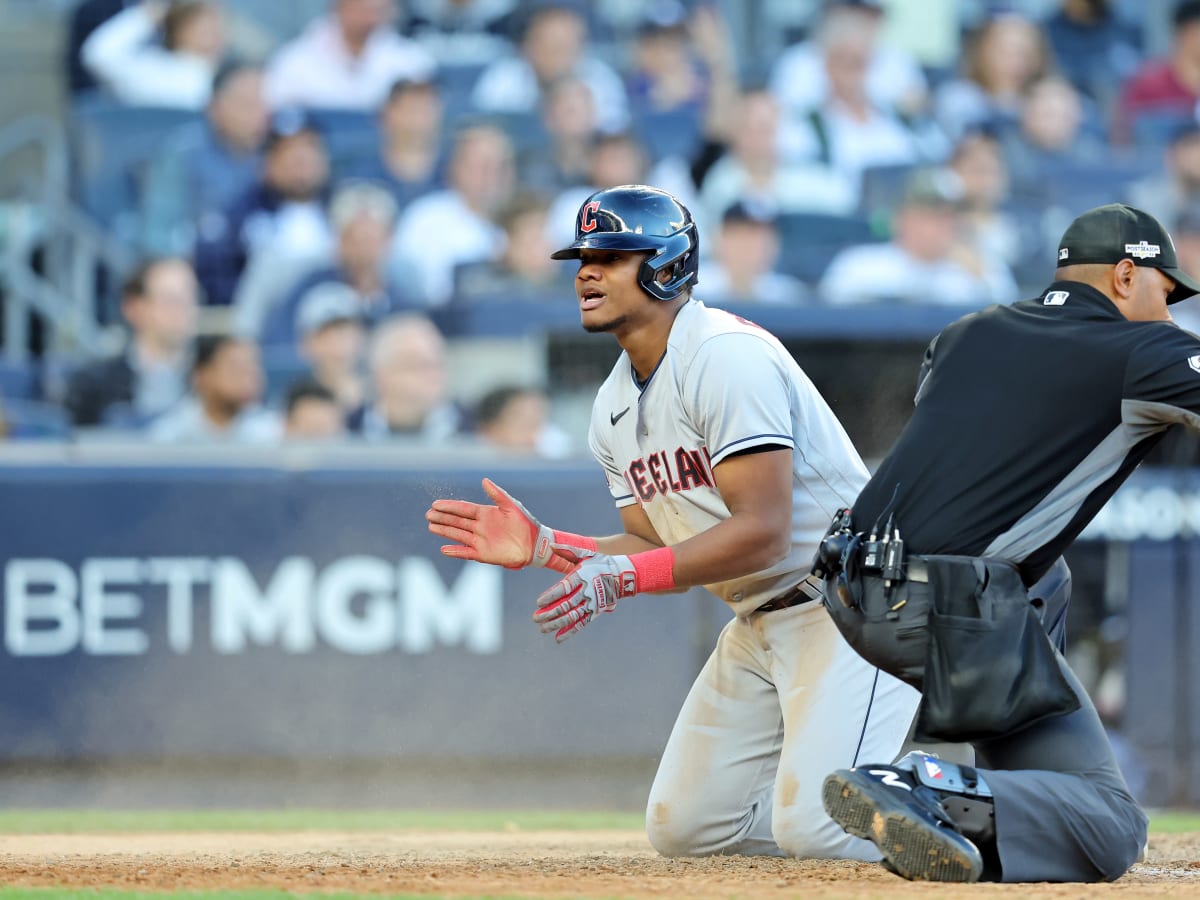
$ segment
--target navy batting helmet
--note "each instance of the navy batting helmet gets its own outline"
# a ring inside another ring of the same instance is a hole
[[[625,185],[594,192],[582,205],[577,216],[575,242],[551,255],[555,260],[578,258],[583,249],[608,249],[626,251],[652,251],[639,270],[637,283],[656,299],[667,301],[677,298],[688,286],[696,284],[698,271],[698,234],[691,212],[670,193],[644,185]],[[665,270],[671,273],[666,283],[660,283],[657,276]]]

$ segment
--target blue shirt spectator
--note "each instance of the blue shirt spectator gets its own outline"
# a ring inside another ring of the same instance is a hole
[[[320,135],[301,114],[289,111],[276,114],[266,147],[261,179],[222,214],[209,214],[201,220],[195,254],[196,268],[210,305],[230,305],[238,281],[252,253],[267,252],[289,256],[314,255],[327,251],[333,240],[325,207],[329,171],[328,158]]]
[[[262,148],[268,128],[268,117],[262,94],[262,74],[257,66],[234,62],[217,71],[205,121],[184,126],[151,162],[141,188],[141,210],[144,246],[149,253],[190,255],[196,242],[196,224],[231,207],[257,180],[262,159]]]
[[[1139,25],[1123,20],[1113,8],[1110,0],[1061,0],[1058,9],[1045,21],[1045,31],[1059,68],[1078,90],[1082,91],[1107,110],[1115,104],[1121,86],[1137,69],[1143,58],[1141,29]]]
[[[377,182],[388,189],[400,208],[405,208],[415,198],[445,186],[447,157],[443,135],[443,107],[436,82],[425,79],[402,79],[394,84],[379,114],[380,144],[375,154],[344,166],[339,173],[340,177]]]
[[[592,92],[600,130],[607,132],[621,130],[629,124],[628,102],[623,81],[613,68],[587,51],[587,24],[572,6],[553,4],[535,10],[527,24],[518,54],[494,61],[484,70],[475,86],[472,97],[473,105],[480,111],[502,113],[535,113],[546,87],[564,76],[573,75],[582,80]]]

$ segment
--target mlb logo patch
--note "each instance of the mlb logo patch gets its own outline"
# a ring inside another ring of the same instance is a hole
[[[1200,373],[1200,355],[1195,355],[1188,358],[1188,366],[1198,373]]]
[[[1047,306],[1060,306],[1064,305],[1069,295],[1068,291],[1053,291],[1046,294],[1043,300],[1043,304]]]
[[[931,778],[939,779],[943,777],[942,768],[931,758],[927,757],[923,759],[923,763],[927,776]]]
[[[1125,252],[1134,258],[1139,259],[1152,258],[1158,256],[1161,251],[1160,245],[1156,244],[1151,244],[1144,240],[1136,244],[1125,244]]]
[[[1059,250],[1058,261],[1068,260],[1069,248],[1062,248]]]

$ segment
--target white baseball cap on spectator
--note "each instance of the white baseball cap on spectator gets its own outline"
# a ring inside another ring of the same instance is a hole
[[[333,323],[345,321],[359,322],[362,318],[358,300],[354,290],[347,285],[334,282],[317,285],[301,300],[296,315],[296,329],[299,334],[306,337]]]

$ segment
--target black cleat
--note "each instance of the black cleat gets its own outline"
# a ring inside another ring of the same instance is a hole
[[[824,809],[849,834],[874,842],[892,870],[906,879],[950,882],[976,882],[981,878],[984,866],[981,853],[974,843],[957,831],[932,792],[915,785],[907,772],[886,765],[837,770],[825,779],[822,793]]]

